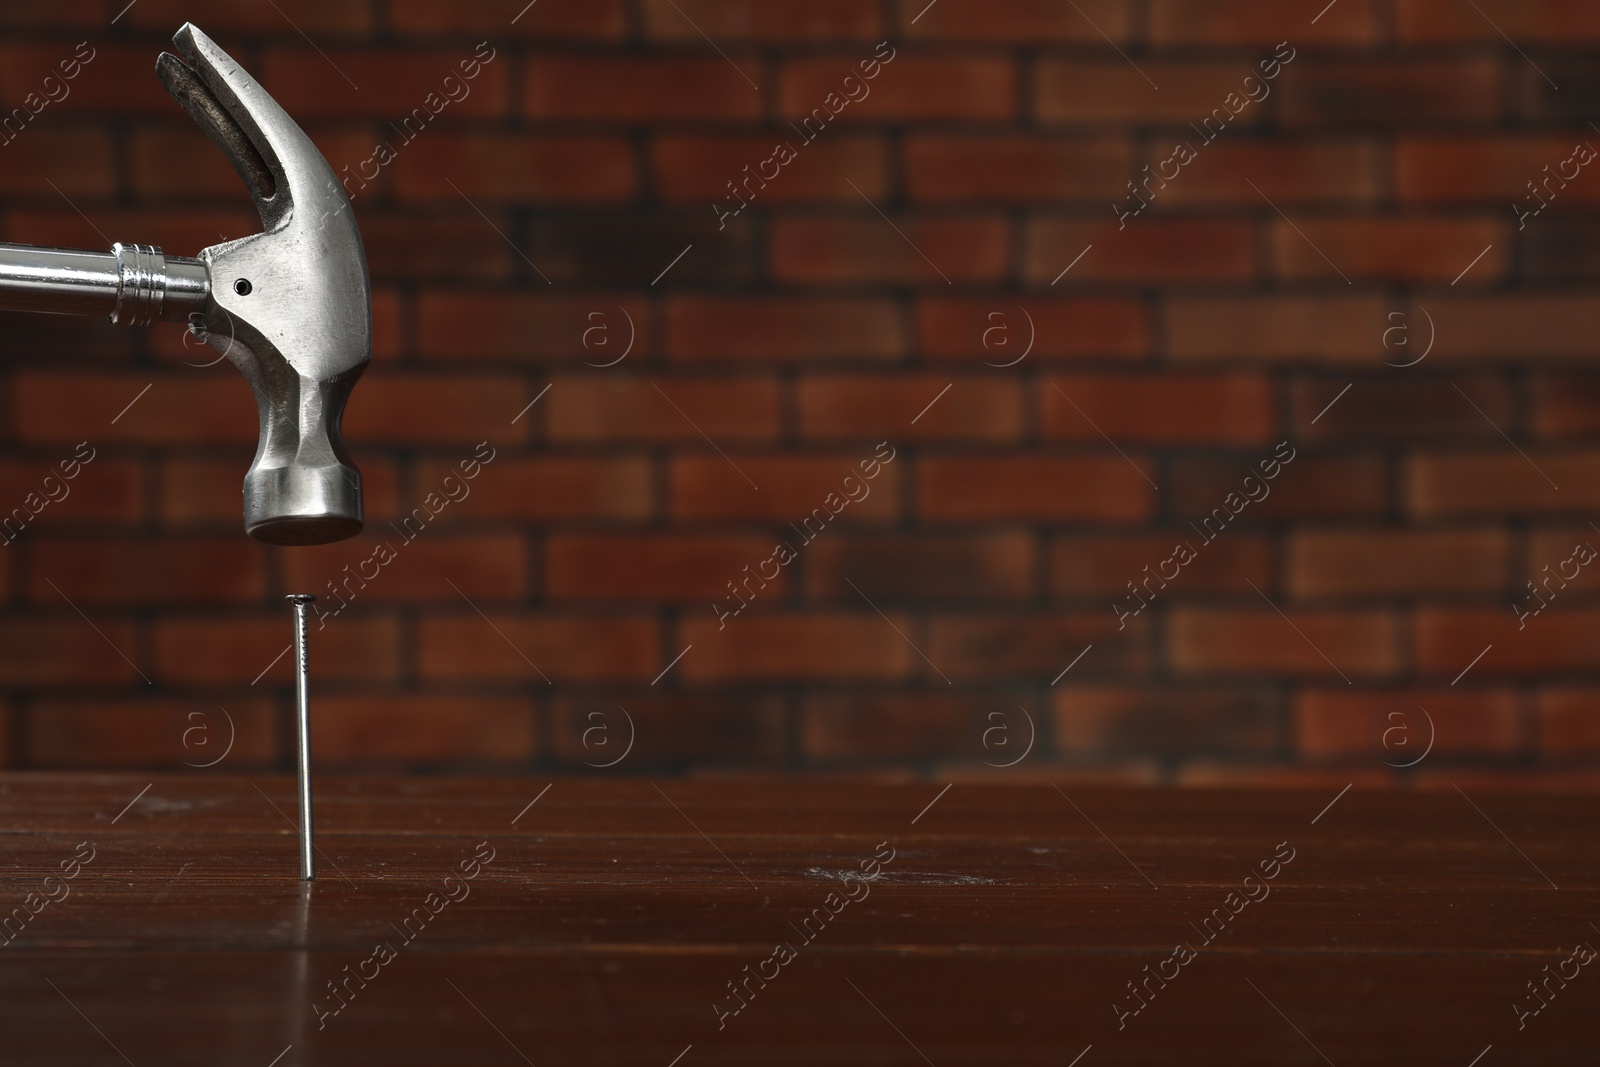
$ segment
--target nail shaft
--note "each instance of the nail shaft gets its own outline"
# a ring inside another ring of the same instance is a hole
[[[294,626],[295,685],[297,712],[297,746],[302,879],[308,881],[315,879],[314,860],[312,791],[310,746],[307,606],[317,598],[309,594],[295,594],[288,597],[294,606]]]

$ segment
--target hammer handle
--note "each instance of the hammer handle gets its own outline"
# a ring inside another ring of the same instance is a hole
[[[209,269],[203,260],[164,256],[158,247],[118,243],[107,253],[0,243],[0,309],[60,314],[105,315],[115,324],[148,326],[160,321],[184,321],[204,307],[210,295]]]

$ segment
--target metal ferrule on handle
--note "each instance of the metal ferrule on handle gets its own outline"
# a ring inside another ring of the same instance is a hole
[[[117,325],[148,326],[160,321],[187,321],[192,314],[202,311],[210,295],[210,274],[205,261],[164,255],[159,247],[118,243],[105,253],[0,243],[0,310],[86,315],[103,314]]]

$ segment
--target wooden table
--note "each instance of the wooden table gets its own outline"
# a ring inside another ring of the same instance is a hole
[[[1548,795],[1118,791],[964,784],[883,786],[791,780],[729,781],[341,779],[317,783],[321,878],[309,888],[297,881],[293,782],[283,779],[20,774],[0,777],[0,913],[12,922],[0,949],[0,1062],[8,1064],[268,1065],[769,1064],[1425,1064],[1596,1063],[1600,971],[1573,960],[1577,944],[1600,945],[1596,858],[1600,821],[1588,799]]]

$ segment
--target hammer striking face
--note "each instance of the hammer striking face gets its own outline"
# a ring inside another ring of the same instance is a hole
[[[240,370],[256,394],[260,433],[258,449],[243,483],[244,527],[258,541],[287,545],[321,544],[351,537],[363,528],[361,479],[342,442],[340,423],[349,393],[371,358],[370,283],[362,241],[348,199],[327,162],[301,129],[248,73],[197,28],[186,23],[173,38],[177,55],[161,54],[156,70],[164,85],[228,158],[250,192],[263,223],[264,232],[204,249],[197,259],[169,258],[150,246],[116,244],[109,254],[0,244],[0,309],[107,315],[113,323],[135,325],[181,320]]]

